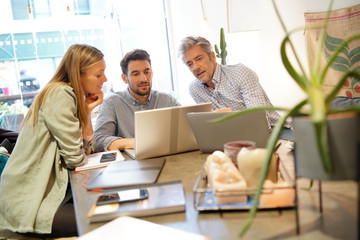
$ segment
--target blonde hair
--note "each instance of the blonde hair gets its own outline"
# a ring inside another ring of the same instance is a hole
[[[34,127],[36,123],[38,110],[42,107],[47,97],[52,91],[65,84],[72,87],[77,99],[78,113],[81,127],[85,128],[87,125],[88,110],[85,101],[85,93],[80,80],[80,76],[86,72],[90,68],[102,60],[104,56],[102,52],[96,48],[85,44],[75,44],[70,46],[63,57],[53,77],[52,78],[37,95],[29,110],[29,111],[24,120],[24,122],[30,118],[32,127]]]

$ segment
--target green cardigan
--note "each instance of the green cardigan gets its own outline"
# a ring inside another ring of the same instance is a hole
[[[23,232],[51,233],[52,224],[55,213],[61,204],[65,196],[68,183],[68,169],[71,169],[82,164],[84,159],[85,154],[82,146],[82,137],[80,123],[78,118],[77,103],[76,97],[71,86],[63,85],[52,92],[47,98],[45,103],[41,109],[39,109],[35,126],[31,128],[30,121],[26,121],[20,133],[15,147],[6,165],[1,177],[0,188],[0,228],[8,229],[12,231]]]

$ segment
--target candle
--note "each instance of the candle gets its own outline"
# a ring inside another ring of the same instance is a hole
[[[259,179],[262,166],[266,155],[267,149],[262,148],[258,148],[250,150],[246,148],[242,148],[239,152],[237,156],[237,161],[239,170],[241,174],[245,179],[248,189],[252,189],[257,187]],[[277,161],[275,153],[272,158],[269,166],[269,170],[267,175],[267,179],[268,179],[275,183],[277,180]]]

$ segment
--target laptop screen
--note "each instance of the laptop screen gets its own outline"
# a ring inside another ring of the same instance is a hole
[[[270,133],[265,115],[265,113],[260,112],[243,115],[235,117],[219,123],[210,123],[207,121],[216,119],[225,115],[229,114],[229,112],[210,112],[208,113],[188,113],[187,117],[194,133],[201,152],[206,153],[211,153],[216,150],[224,151],[224,144],[231,141],[246,140],[250,140],[256,142],[256,147],[263,148],[266,146]]]

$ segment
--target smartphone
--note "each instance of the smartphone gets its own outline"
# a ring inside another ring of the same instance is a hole
[[[102,154],[100,161],[100,163],[113,161],[116,160],[117,152],[111,152],[113,153],[108,153]]]
[[[132,189],[128,190],[124,190],[116,192],[111,193],[101,194],[97,197],[96,205],[104,205],[113,203],[117,203],[147,199],[148,197],[148,193],[147,189]]]

